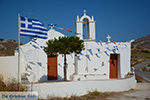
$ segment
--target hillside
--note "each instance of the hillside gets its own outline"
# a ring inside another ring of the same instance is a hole
[[[10,56],[14,55],[14,51],[18,46],[18,42],[14,40],[2,39],[0,39],[0,56]]]
[[[150,35],[146,35],[148,36],[145,36],[141,38],[137,39],[132,43],[132,47],[150,47]]]
[[[133,66],[141,62],[148,60],[150,60],[150,35],[146,35],[148,36],[145,36],[136,40],[133,42],[132,41],[131,48],[132,46],[131,53],[131,66]]]

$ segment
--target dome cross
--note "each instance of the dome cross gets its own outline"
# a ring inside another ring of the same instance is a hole
[[[55,25],[56,27],[56,25],[52,23],[47,25],[50,27],[51,27],[52,30]]]

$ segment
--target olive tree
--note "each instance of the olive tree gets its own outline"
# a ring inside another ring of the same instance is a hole
[[[46,42],[46,46],[47,45],[44,49],[48,56],[57,56],[57,54],[63,54],[64,56],[64,79],[66,82],[67,78],[67,70],[66,72],[67,62],[66,55],[74,52],[77,56],[77,54],[80,54],[81,50],[82,50],[86,49],[84,47],[84,41],[79,39],[79,37],[76,37],[72,36],[70,37],[59,37],[57,40],[56,38],[52,40],[48,40],[48,42]]]

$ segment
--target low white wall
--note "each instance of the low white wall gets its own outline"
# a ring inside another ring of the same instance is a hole
[[[132,77],[124,79],[112,79],[98,80],[84,81],[80,81],[64,82],[52,82],[38,83],[33,85],[33,91],[38,91],[39,95],[39,97],[43,98],[47,98],[48,94],[50,96],[69,97],[73,95],[79,96],[87,94],[88,91],[92,91],[96,90],[101,92],[105,92],[120,91],[125,91],[135,87],[136,85],[135,76],[132,76]]]
[[[8,78],[12,78],[12,77],[17,79],[18,75],[18,56],[8,56],[4,57],[0,57],[0,74],[4,76],[4,80],[6,80]]]

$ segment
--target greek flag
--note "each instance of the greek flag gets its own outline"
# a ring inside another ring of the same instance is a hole
[[[36,37],[38,38],[47,39],[47,30],[44,26],[44,24],[39,21],[34,19],[30,19],[25,17],[20,16],[20,36]]]

